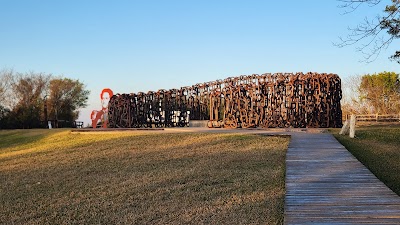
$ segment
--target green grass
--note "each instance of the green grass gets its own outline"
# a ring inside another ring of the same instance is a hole
[[[185,133],[169,134],[161,131],[149,132],[73,133],[67,130],[28,130],[0,131],[0,223],[19,224],[99,224],[149,224],[181,224],[185,223],[230,224],[281,224],[283,220],[284,195],[285,154],[289,139],[284,137],[268,137],[256,135],[228,134]]]
[[[380,125],[381,126],[368,126],[358,127],[356,130],[356,138],[352,139],[347,136],[338,135],[339,129],[332,129],[331,131],[340,142],[361,162],[384,183],[396,193],[400,195],[400,125],[388,125],[384,126]]]

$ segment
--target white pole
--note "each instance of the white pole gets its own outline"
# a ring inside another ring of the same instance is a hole
[[[355,129],[356,121],[356,117],[355,115],[351,115],[350,122],[350,131],[349,136],[350,138],[354,138],[355,136]]]

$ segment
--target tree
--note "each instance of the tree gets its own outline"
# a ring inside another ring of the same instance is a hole
[[[44,98],[46,94],[48,85],[51,75],[42,74],[42,73],[32,73],[23,74],[19,73],[15,75],[15,81],[12,85],[12,90],[15,96],[15,99],[17,103],[13,110],[15,114],[15,119],[19,125],[18,128],[31,128],[40,127],[40,121],[43,121],[44,119],[42,114],[44,106]]]
[[[341,42],[336,45],[342,47],[352,45],[357,45],[356,49],[364,54],[364,62],[370,62],[375,60],[382,50],[387,48],[392,42],[400,37],[400,0],[391,0],[390,4],[386,5],[383,16],[378,15],[373,19],[366,19],[356,27],[352,28],[349,28],[350,34],[345,38],[340,37]],[[340,7],[347,9],[346,13],[352,12],[358,9],[361,5],[365,4],[371,7],[375,6],[382,2],[382,0],[337,0],[343,3]],[[392,60],[400,64],[400,51],[397,50],[390,58]]]
[[[90,94],[90,91],[84,89],[85,85],[78,80],[74,80],[67,78],[58,78],[50,81],[49,90],[48,106],[51,118],[57,121],[59,120],[63,120],[71,122],[77,119],[79,115],[78,109],[87,106],[88,95]]]
[[[47,119],[69,121],[71,126],[74,120],[78,118],[78,109],[86,106],[89,93],[84,86],[79,80],[74,80],[66,78],[54,78],[49,74],[29,72],[31,73],[16,73],[12,70],[0,69],[0,128],[33,128],[44,127]],[[51,112],[49,117],[47,112]]]
[[[43,99],[47,93],[47,87],[52,76],[40,73],[36,74],[32,72],[28,74],[17,74],[17,82],[12,85],[12,89],[15,94],[19,105],[27,106],[32,105],[37,106]]]
[[[50,78],[50,75],[32,73],[16,73],[12,70],[4,69],[0,71],[0,95],[1,121],[1,128],[31,128],[40,126],[41,117],[41,113],[43,106],[43,97],[47,89],[47,85]]]
[[[399,113],[400,111],[400,86],[399,77],[396,73],[392,72],[381,72],[383,73],[373,74],[372,75],[368,74],[362,76],[360,85],[359,89],[361,101],[367,101],[374,109],[376,113],[384,114]]]
[[[1,105],[0,106],[0,129],[9,128],[10,124],[9,126],[10,115],[9,117],[10,113],[10,110],[6,108]]]
[[[16,103],[15,98],[15,97],[12,90],[12,86],[15,82],[15,76],[16,76],[13,70],[9,69],[4,69],[0,71],[0,105],[8,109],[10,109],[14,107]]]
[[[343,115],[360,114],[368,114],[373,112],[374,110],[372,106],[367,101],[363,100],[361,100],[360,95],[360,86],[362,78],[362,76],[349,76],[342,79],[342,92],[343,96],[341,100],[341,104],[342,110]]]

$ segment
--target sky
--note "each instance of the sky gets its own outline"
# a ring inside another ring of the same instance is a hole
[[[345,9],[338,7],[341,3],[335,0],[296,0],[276,1],[254,0],[128,0],[124,1],[86,0],[55,1],[51,0],[0,0],[0,69],[12,69],[17,72],[41,72],[80,80],[91,91],[87,108],[80,110],[79,120],[88,124],[90,120],[90,112],[95,109],[101,109],[100,93],[103,88],[110,88],[116,93],[133,93],[175,88],[241,75],[283,72],[305,72],[332,73],[338,74],[344,80],[350,76],[387,71],[399,72],[400,65],[388,59],[398,45],[398,41],[382,52],[375,61],[370,63],[360,62],[364,56],[355,50],[356,46],[339,48],[333,44],[340,42],[339,37],[349,35],[348,27],[354,27],[366,17],[372,18],[382,11],[387,0],[375,7],[364,6],[351,13],[345,14]]]

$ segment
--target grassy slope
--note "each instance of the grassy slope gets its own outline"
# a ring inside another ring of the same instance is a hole
[[[339,129],[332,130],[336,138],[360,161],[365,165],[382,181],[390,188],[400,196],[400,126],[370,126],[368,127],[361,127],[356,129],[356,138],[352,139],[347,136],[338,135]]]
[[[0,223],[6,222],[20,224],[49,223],[104,223],[135,223],[139,224],[152,223],[160,224],[171,223],[223,223],[227,224],[252,223],[277,224],[283,221],[285,154],[288,142],[288,138],[230,134],[177,134],[126,132],[95,134],[78,134],[57,130],[31,130],[27,131],[0,131],[0,186],[1,206]]]

